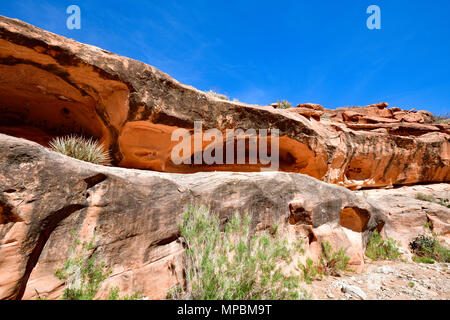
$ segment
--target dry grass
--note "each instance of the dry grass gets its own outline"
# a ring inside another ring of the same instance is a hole
[[[87,139],[83,137],[74,135],[69,135],[62,137],[58,137],[52,140],[49,145],[52,150],[79,160],[90,162],[96,164],[105,165],[109,165],[111,161],[110,155],[108,150],[104,146],[97,141],[91,138]]]

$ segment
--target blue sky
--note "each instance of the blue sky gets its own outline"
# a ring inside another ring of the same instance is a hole
[[[318,103],[330,108],[349,105],[363,105],[384,101],[398,107],[424,109],[440,114],[450,112],[450,0],[419,1],[405,0],[328,0],[317,1],[295,0],[291,1],[201,0],[177,1],[164,0],[152,1],[13,1],[1,1],[0,14],[8,17],[17,18],[55,33],[151,64],[180,81],[202,90],[211,89],[248,103],[268,104],[284,98],[294,104],[308,102]],[[66,7],[76,3],[81,9],[82,30],[67,30],[66,25]],[[367,7],[376,3],[381,9],[381,30],[370,30],[366,27]]]

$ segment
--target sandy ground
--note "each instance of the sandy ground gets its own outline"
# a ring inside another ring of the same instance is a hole
[[[366,264],[362,273],[350,272],[346,272],[339,277],[325,277],[321,280],[313,281],[312,284],[304,284],[304,288],[311,294],[313,299],[328,300],[348,300],[352,299],[369,300],[446,300],[450,299],[450,263],[420,264],[412,262],[375,261]]]

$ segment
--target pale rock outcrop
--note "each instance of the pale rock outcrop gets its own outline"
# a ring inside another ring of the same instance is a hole
[[[426,225],[427,221],[433,232],[439,234],[439,239],[446,241],[450,246],[450,209],[435,202],[431,202],[417,199],[418,194],[433,196],[436,200],[441,199],[450,199],[450,184],[437,184],[435,185],[423,185],[409,186],[393,189],[377,189],[358,191],[355,193],[365,198],[368,201],[382,208],[386,214],[386,222],[382,234],[387,237],[393,238],[401,243],[403,249],[409,250],[409,243],[420,234],[425,234],[429,231]]]

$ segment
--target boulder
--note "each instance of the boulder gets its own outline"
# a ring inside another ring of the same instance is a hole
[[[399,120],[411,123],[423,123],[425,122],[423,117],[422,115],[418,113],[414,113],[410,112],[411,113],[407,113],[401,116]]]
[[[450,199],[450,184],[437,184],[435,185],[428,185],[406,186],[399,188],[387,190],[385,189],[357,191],[356,194],[363,196],[366,200],[379,206],[385,211],[387,216],[386,221],[382,234],[399,241],[403,249],[409,251],[409,243],[420,234],[424,234],[432,231],[439,234],[442,240],[446,241],[450,246],[450,209],[435,202],[431,202],[417,199],[419,193],[437,198]],[[428,222],[431,227],[430,231],[424,224]]]
[[[319,104],[309,103],[305,103],[303,104],[299,104],[295,107],[300,108],[304,108],[311,109],[321,111],[325,110],[324,109],[324,107]]]
[[[306,229],[306,249],[320,247],[319,242],[327,240],[349,250],[354,265],[363,265],[364,250],[370,231],[384,225],[385,217],[382,210],[345,188],[323,182],[303,174],[278,172],[240,173],[226,172],[207,172],[192,174],[176,174],[100,166],[77,160],[51,151],[33,142],[0,134],[0,299],[35,299],[38,295],[54,299],[61,296],[65,284],[54,275],[56,269],[62,266],[69,257],[69,250],[74,240],[93,241],[92,249],[111,271],[97,297],[106,298],[109,287],[118,286],[123,293],[141,292],[150,299],[163,299],[170,288],[183,282],[183,247],[179,239],[179,225],[187,208],[192,205],[204,205],[224,221],[236,212],[251,215],[251,232],[269,229],[276,224],[284,235],[289,235],[293,241],[301,238],[300,229]]]

